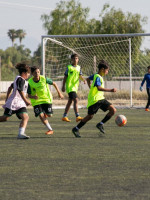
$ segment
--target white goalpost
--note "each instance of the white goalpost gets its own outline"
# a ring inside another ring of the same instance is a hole
[[[56,81],[62,81],[67,65],[70,64],[70,57],[72,53],[77,53],[79,56],[79,65],[81,66],[83,74],[86,78],[92,74],[97,72],[97,66],[100,60],[103,59],[109,63],[110,67],[109,74],[105,78],[105,87],[110,88],[117,88],[117,93],[112,94],[110,93],[105,93],[106,98],[111,101],[114,105],[124,107],[141,107],[145,105],[146,98],[146,91],[142,93],[138,91],[142,79],[146,71],[147,66],[150,65],[150,56],[148,56],[150,43],[150,33],[146,34],[140,33],[135,34],[116,34],[94,35],[48,35],[42,36],[42,69],[43,75],[51,78]],[[80,83],[78,95],[80,99],[87,99],[87,95],[89,90],[87,86]]]

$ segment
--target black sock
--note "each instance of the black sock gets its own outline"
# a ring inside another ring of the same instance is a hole
[[[100,122],[104,123],[108,121],[111,117],[110,115],[106,115],[102,121]]]
[[[76,127],[79,129],[86,124],[86,122],[82,122],[82,120]]]
[[[76,115],[77,118],[79,115],[79,113],[74,114]]]

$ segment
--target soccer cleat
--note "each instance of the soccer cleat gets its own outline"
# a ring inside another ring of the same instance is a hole
[[[69,117],[64,117],[63,116],[62,121],[70,122],[72,121],[67,118]]]
[[[105,133],[103,125],[98,123],[96,126],[100,131],[101,132],[104,134]]]
[[[147,109],[146,107],[145,111],[149,111],[148,107]]]
[[[79,132],[75,127],[74,129],[73,127],[72,132],[75,136],[76,137],[80,138],[81,137]]]
[[[82,120],[83,118],[79,116],[77,117],[76,118],[76,122],[78,122]]]
[[[53,130],[50,130],[45,133],[47,135],[52,135],[53,134]]]
[[[27,134],[19,134],[17,138],[18,139],[29,139],[31,137],[26,135]]]

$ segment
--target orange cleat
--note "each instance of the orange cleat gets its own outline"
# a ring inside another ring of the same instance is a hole
[[[52,135],[53,134],[53,130],[50,130],[45,133],[47,135]]]
[[[149,111],[148,107],[147,109],[146,107],[145,111]]]
[[[63,116],[62,121],[70,122],[72,121],[67,118],[69,117],[64,117]]]
[[[78,122],[82,120],[83,118],[79,116],[77,117],[76,118],[76,122]]]

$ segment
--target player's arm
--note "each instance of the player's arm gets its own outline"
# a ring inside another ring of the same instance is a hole
[[[38,96],[36,95],[32,96],[34,95],[31,95],[31,88],[29,84],[28,85],[27,93],[29,98],[32,99],[38,99]]]
[[[56,83],[54,82],[53,81],[53,86],[54,86],[60,98],[63,99],[64,97],[60,91]]]
[[[145,75],[141,83],[141,85],[139,89],[141,90],[139,91],[143,91],[143,86],[146,80],[146,75]]]
[[[30,106],[30,101],[28,101],[28,100],[25,96],[25,95],[23,91],[20,91],[18,90],[19,93],[22,98],[28,107],[29,104]]]
[[[83,76],[81,69],[80,68],[79,79],[84,82],[85,85],[86,81],[86,80]]]
[[[30,102],[26,97],[23,91],[24,83],[25,85],[25,80],[20,77],[19,77],[16,82],[17,86],[17,89],[20,95],[27,106],[30,105]]]
[[[116,92],[118,90],[115,88],[109,89],[101,87],[102,86],[97,86],[97,88],[99,91],[110,92]]]
[[[143,79],[141,83],[141,86],[142,88],[145,82],[145,79]]]
[[[62,85],[62,92],[65,92],[65,86],[68,75],[68,66],[66,70],[67,71],[65,71]]]
[[[89,87],[90,89],[91,85],[91,84],[94,78],[94,74],[90,76],[86,79],[86,80]]]
[[[88,78],[86,79],[88,87],[90,88],[91,86],[91,80]]]
[[[13,82],[9,87],[7,91],[5,102],[6,102],[10,95],[13,89]]]
[[[56,83],[51,80],[53,79],[47,78],[46,79],[46,83],[50,85],[53,85],[55,88],[60,98],[63,98],[63,96],[60,91]]]
[[[80,80],[84,82],[84,85],[86,83],[86,79],[82,76],[84,75],[79,75]]]
[[[142,88],[146,80],[146,75],[145,75],[141,83],[141,86]]]
[[[115,92],[118,90],[115,88],[110,89],[104,88],[101,86],[101,81],[99,77],[97,77],[95,83],[96,88],[97,86],[98,91],[109,92]]]
[[[62,92],[65,92],[65,85],[67,78],[66,74],[63,79],[62,88]]]

